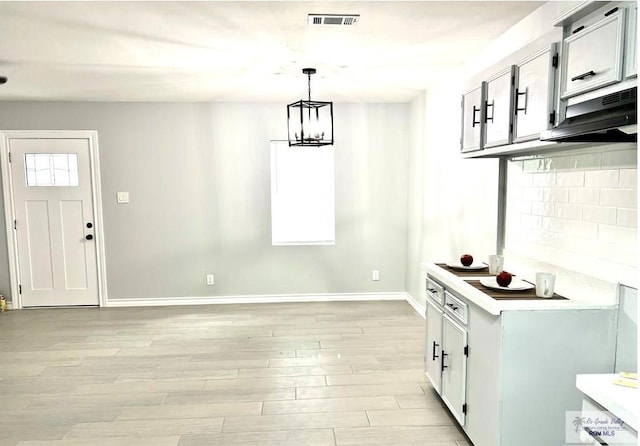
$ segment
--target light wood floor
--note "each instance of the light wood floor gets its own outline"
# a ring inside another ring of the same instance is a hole
[[[424,322],[406,302],[348,302],[101,309],[51,309],[12,311],[0,315],[0,445],[183,446],[207,445],[308,446],[379,445],[468,446],[465,438],[424,378],[422,369]]]

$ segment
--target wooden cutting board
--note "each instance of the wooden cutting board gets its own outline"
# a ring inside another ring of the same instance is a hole
[[[487,287],[481,284],[480,281],[474,280],[469,280],[468,283],[493,298],[502,300],[513,299],[545,300],[568,300],[568,299],[558,294],[554,293],[553,297],[547,298],[541,298],[535,295],[535,288],[517,291],[503,291]]]

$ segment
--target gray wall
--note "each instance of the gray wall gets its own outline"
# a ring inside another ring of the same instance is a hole
[[[401,291],[405,290],[408,144],[409,104],[335,104],[336,246],[271,247],[270,239],[270,181],[269,140],[286,138],[285,104],[215,103],[61,103],[5,102],[0,104],[0,130],[35,129],[97,130],[99,138],[107,272],[109,298],[187,297],[268,294],[370,292]],[[8,267],[4,226],[0,230],[0,292],[8,294]],[[116,205],[116,191],[129,191],[130,204]],[[205,286],[205,273],[216,273],[216,286]],[[371,282],[371,269],[380,269],[381,281]]]

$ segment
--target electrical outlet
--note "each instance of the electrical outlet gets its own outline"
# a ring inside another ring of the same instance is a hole
[[[209,287],[210,286],[214,285],[214,274],[207,274],[206,277],[206,283]]]
[[[375,281],[379,281],[380,279],[380,275],[379,270],[372,270],[372,280]]]

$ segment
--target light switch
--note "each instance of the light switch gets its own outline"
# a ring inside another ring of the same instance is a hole
[[[129,203],[129,193],[127,192],[117,192],[117,203],[121,204],[128,203]]]

